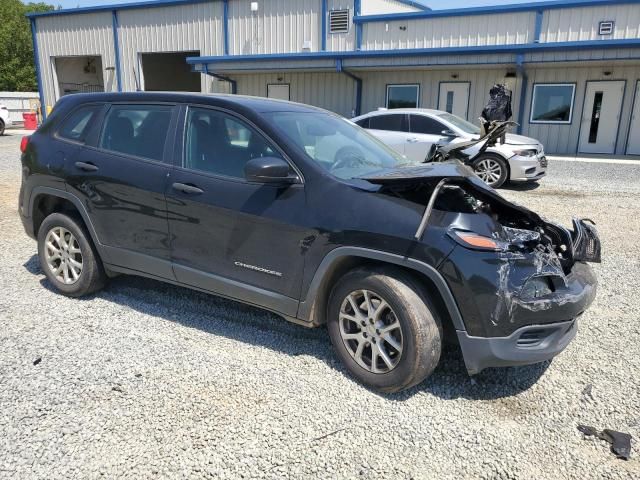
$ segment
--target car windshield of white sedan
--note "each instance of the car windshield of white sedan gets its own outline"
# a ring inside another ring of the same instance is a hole
[[[273,112],[266,114],[275,126],[295,144],[303,150],[309,158],[336,177],[346,179],[362,177],[382,169],[393,168],[411,164],[410,160],[390,148],[353,123],[336,115],[322,113],[296,112]]]
[[[437,115],[442,119],[446,121],[454,126],[459,129],[468,134],[480,134],[480,128],[464,119],[455,115],[448,113],[444,112]]]

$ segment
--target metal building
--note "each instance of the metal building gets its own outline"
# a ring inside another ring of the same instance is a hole
[[[30,15],[37,65],[38,81],[43,114],[64,94],[81,91],[176,90],[235,93],[283,98],[320,106],[349,117],[381,107],[412,106],[445,109],[475,122],[494,83],[506,83],[513,92],[513,108],[520,132],[543,141],[549,153],[571,154],[580,153],[640,155],[640,0],[568,0],[465,9],[431,10],[419,2],[404,0],[158,0],[154,1],[54,11]]]

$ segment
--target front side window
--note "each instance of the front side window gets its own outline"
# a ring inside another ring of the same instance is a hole
[[[410,129],[412,133],[435,135],[441,136],[443,131],[443,130],[447,130],[446,126],[440,122],[430,117],[422,115],[410,115]]]
[[[290,142],[302,149],[308,158],[338,178],[349,179],[365,176],[382,170],[412,164],[408,159],[384,144],[355,124],[338,116],[327,113],[305,112],[271,112],[264,114],[269,120]]]
[[[538,84],[534,85],[530,121],[532,123],[562,123],[567,124],[571,123],[572,115],[573,103],[575,92],[575,85],[569,84]]]
[[[371,129],[391,131],[408,132],[408,127],[406,117],[404,114],[384,114],[380,115],[370,116],[369,125],[370,130]]]
[[[386,106],[388,109],[399,108],[417,108],[419,103],[419,91],[420,89],[418,84],[411,84],[407,85],[387,85]]]
[[[100,141],[99,147],[111,151],[161,161],[163,157],[164,147],[167,136],[172,113],[173,107],[164,105],[112,105],[106,117]]]
[[[194,107],[189,109],[187,116],[187,121],[185,143],[184,167],[214,174],[245,179],[244,169],[247,162],[253,158],[264,157],[281,157],[265,138],[254,129],[239,119],[226,113],[215,110]]]
[[[88,132],[91,122],[101,107],[98,105],[87,105],[77,109],[65,119],[57,133],[58,136],[62,138],[78,142],[84,142],[86,136]]]

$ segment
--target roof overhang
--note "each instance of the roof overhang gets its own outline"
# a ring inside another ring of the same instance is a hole
[[[193,66],[196,71],[204,71],[205,64],[210,71],[236,73],[245,73],[263,71],[284,71],[288,70],[309,71],[335,71],[339,63],[341,68],[408,67],[419,67],[458,64],[477,65],[481,64],[488,65],[514,64],[517,56],[525,63],[535,60],[541,62],[540,55],[546,52],[575,52],[588,51],[611,52],[615,55],[602,55],[602,60],[619,58],[634,59],[628,49],[640,48],[640,38],[634,39],[606,40],[485,46],[410,49],[321,52],[305,52],[281,54],[207,56],[187,58],[187,63]]]

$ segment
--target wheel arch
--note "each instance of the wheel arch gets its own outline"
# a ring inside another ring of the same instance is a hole
[[[511,172],[510,157],[508,159],[501,151],[491,149],[491,150],[488,149],[477,158],[481,158],[484,156],[495,156],[499,158],[505,162],[507,170],[507,177],[506,182],[510,181],[511,176]],[[474,159],[474,161],[476,160],[478,159]]]
[[[368,266],[391,266],[404,270],[417,279],[420,284],[424,286],[424,293],[428,294],[443,322],[448,324],[456,330],[465,330],[464,324],[455,300],[446,282],[435,268],[423,262],[391,253],[358,247],[338,247],[327,254],[316,271],[304,298],[300,303],[298,310],[298,318],[314,325],[320,325],[327,322],[326,308],[331,291],[337,280],[347,272],[359,267]]]
[[[62,213],[67,212],[79,215],[101,257],[103,258],[104,253],[90,218],[84,206],[79,198],[69,192],[49,187],[35,187],[31,194],[29,204],[29,211],[33,225],[33,233],[37,237],[39,228],[46,217],[53,213]]]

